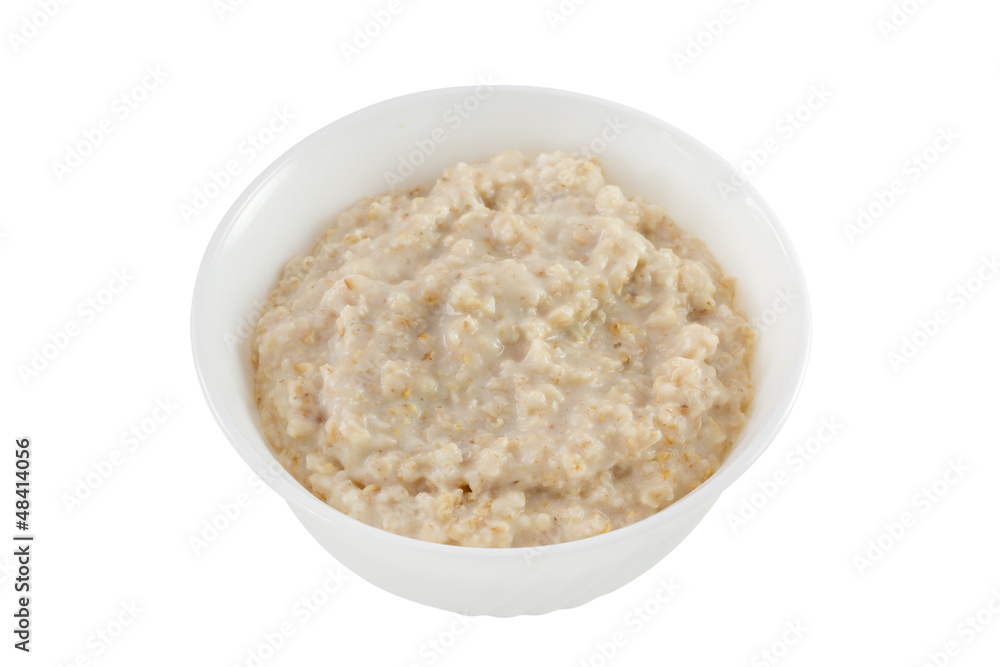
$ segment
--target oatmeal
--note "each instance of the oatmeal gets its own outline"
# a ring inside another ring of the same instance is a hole
[[[576,540],[626,526],[657,512],[698,486],[718,468],[742,428],[752,395],[749,367],[754,335],[745,317],[733,309],[734,279],[726,277],[703,244],[676,226],[661,209],[608,184],[597,161],[558,153],[529,157],[509,150],[482,164],[457,164],[431,186],[365,199],[336,218],[309,254],[289,261],[269,299],[253,340],[256,392],[265,435],[277,459],[312,493],[344,514],[394,533],[439,543],[489,547],[532,546]]]

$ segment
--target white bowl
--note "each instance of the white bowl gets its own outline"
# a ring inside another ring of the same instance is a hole
[[[685,538],[718,498],[772,442],[789,413],[804,375],[810,341],[810,315],[803,273],[786,234],[758,193],[747,185],[728,191],[734,170],[708,148],[663,121],[627,107],[583,95],[549,89],[484,85],[422,92],[382,102],[342,118],[307,137],[267,167],[228,211],[208,245],[196,282],[192,310],[192,337],[195,362],[204,394],[222,430],[243,459],[283,498],[306,528],[344,566],[383,589],[412,600],[461,613],[503,616],[541,613],[579,605],[618,588],[656,564]],[[624,528],[582,540],[539,548],[492,549],[442,545],[400,536],[357,522],[315,498],[275,462],[261,433],[254,397],[249,342],[260,304],[276,282],[279,270],[290,256],[309,250],[332,217],[362,197],[387,191],[387,173],[408,173],[404,162],[416,168],[405,184],[432,182],[451,164],[483,160],[507,148],[530,153],[560,149],[571,153],[585,146],[599,154],[609,181],[664,208],[680,225],[706,242],[727,273],[738,278],[737,306],[761,324],[752,373],[756,394],[745,430],[720,469],[698,488],[654,516]]]

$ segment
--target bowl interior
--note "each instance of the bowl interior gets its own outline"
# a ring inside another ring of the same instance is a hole
[[[809,346],[809,308],[801,271],[787,237],[760,196],[748,185],[722,194],[719,183],[730,183],[732,168],[704,146],[658,119],[610,102],[566,92],[535,88],[482,86],[424,92],[380,103],[334,122],[298,143],[263,172],[226,214],[209,245],[197,279],[192,312],[192,334],[196,365],[207,399],[222,428],[244,459],[285,497],[332,517],[337,512],[312,496],[274,463],[258,427],[249,348],[257,312],[290,256],[307,252],[333,217],[363,197],[386,192],[390,180],[413,186],[434,180],[453,163],[481,161],[507,148],[526,152],[590,150],[602,160],[608,181],[621,186],[627,196],[639,195],[663,207],[678,224],[705,241],[727,274],[737,277],[737,306],[761,325],[752,371],[756,394],[749,421],[736,446],[715,476],[672,507],[700,494],[713,499],[766,448],[786,418],[802,378]]]

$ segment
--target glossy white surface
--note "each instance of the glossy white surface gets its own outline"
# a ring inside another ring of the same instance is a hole
[[[224,433],[251,468],[284,498],[312,535],[343,564],[379,587],[410,599],[462,613],[504,616],[544,612],[582,604],[635,578],[669,553],[706,514],[715,500],[769,445],[787,417],[804,374],[810,341],[809,303],[801,269],[787,237],[767,205],[749,185],[721,195],[719,183],[730,183],[732,168],[698,142],[660,120],[610,102],[566,92],[537,88],[499,87],[492,91],[472,87],[429,91],[390,100],[352,114],[312,134],[275,161],[234,204],[212,238],[199,271],[192,310],[192,339],[196,364],[205,396]],[[753,368],[756,396],[748,424],[732,453],[712,478],[664,511],[635,525],[588,539],[539,549],[478,549],[426,543],[375,529],[342,515],[311,495],[274,462],[258,429],[247,336],[239,337],[290,255],[309,249],[331,217],[363,196],[387,190],[385,175],[413,154],[421,163],[404,182],[414,184],[434,179],[442,169],[458,161],[481,160],[509,147],[529,153],[558,149],[573,151],[602,136],[609,137],[600,156],[609,181],[664,207],[678,223],[706,242],[727,273],[738,278],[737,306],[763,323]],[[469,108],[475,98],[478,107],[456,126],[455,103]],[[782,293],[794,296],[792,305],[783,306]]]

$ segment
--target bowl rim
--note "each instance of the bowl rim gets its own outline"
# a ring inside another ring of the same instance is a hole
[[[734,460],[731,453],[724,462],[731,464],[716,472],[681,498],[656,513],[634,523],[608,532],[567,542],[528,547],[479,547],[443,544],[397,534],[354,519],[322,501],[288,474],[261,475],[264,482],[295,508],[303,510],[343,531],[359,531],[390,548],[398,547],[451,557],[514,559],[530,562],[525,556],[530,553],[568,554],[630,539],[655,531],[700,505],[707,511],[727,488],[746,472],[773,441],[788,418],[803,384],[812,345],[812,310],[803,268],[789,236],[772,209],[750,182],[745,178],[740,188],[757,208],[761,219],[777,239],[788,264],[801,311],[799,330],[788,353],[793,357],[795,377],[783,379],[778,390],[777,404],[782,406],[770,429],[745,446]],[[192,351],[197,378],[211,413],[231,445],[256,475],[278,464],[275,458],[265,459],[252,447],[227,410],[221,389],[213,386],[202,361],[204,354],[200,339],[202,313],[209,307],[202,285],[209,279],[213,261],[243,210],[284,165],[335,127],[357,123],[373,111],[406,105],[443,96],[459,96],[473,94],[485,84],[431,89],[405,94],[368,105],[322,126],[300,140],[271,162],[244,190],[222,217],[203,254],[193,288],[190,329]],[[492,94],[555,97],[601,105],[612,113],[628,114],[639,121],[666,132],[717,166],[736,172],[733,166],[705,144],[656,116],[623,104],[587,94],[547,87],[500,84],[493,84]]]

